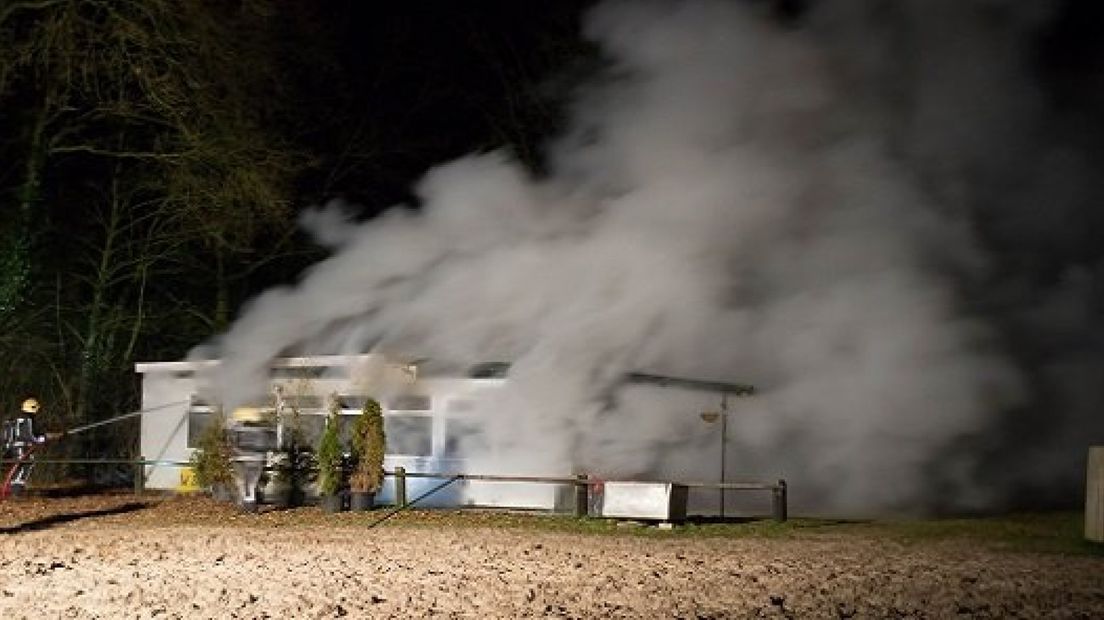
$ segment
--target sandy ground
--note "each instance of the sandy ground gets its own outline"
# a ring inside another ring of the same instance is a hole
[[[214,509],[197,517],[178,519],[179,512],[194,512],[195,505],[172,501],[143,505],[121,497],[110,501],[40,500],[3,503],[0,516],[0,618],[379,618],[440,617],[701,618],[792,617],[804,618],[1104,617],[1104,558],[996,552],[948,544],[908,545],[858,537],[801,540],[676,538],[558,533],[531,529],[468,527],[404,527],[401,523],[368,530],[333,517],[328,530]]]

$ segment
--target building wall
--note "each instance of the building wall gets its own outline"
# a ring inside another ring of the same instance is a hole
[[[385,468],[389,471],[402,466],[408,473],[473,473],[506,475],[517,472],[468,471],[466,460],[455,456],[450,425],[470,424],[471,412],[464,412],[458,403],[466,403],[502,383],[500,379],[461,379],[441,378],[408,383],[390,397],[383,398],[385,424],[388,428],[388,453],[385,458]],[[143,376],[143,410],[157,409],[141,416],[141,446],[143,456],[150,460],[187,462],[193,450],[188,447],[190,401],[200,388],[195,375],[195,366],[184,362],[139,364],[138,370]],[[552,509],[558,491],[554,485],[475,482],[456,482],[419,503],[426,506],[447,506],[470,505]],[[271,385],[282,385],[286,398],[302,400],[306,425],[320,429],[321,408],[327,394],[338,393],[347,403],[341,414],[350,418],[360,413],[359,403],[366,388],[349,379],[329,376],[307,380],[285,378],[276,373]],[[186,465],[162,464],[147,466],[146,487],[153,489],[178,489]],[[411,477],[407,482],[407,497],[412,500],[440,483],[445,479]],[[394,500],[394,482],[389,477],[377,499],[385,504]]]
[[[409,473],[512,475],[532,472],[505,471],[494,450],[480,447],[479,436],[488,421],[479,414],[480,407],[494,399],[505,378],[421,378],[401,381],[386,388],[369,387],[358,381],[355,363],[368,356],[352,356],[349,367],[342,367],[344,357],[320,362],[310,359],[277,360],[271,386],[282,386],[284,397],[300,405],[308,435],[321,433],[325,396],[336,393],[343,400],[345,425],[358,415],[366,393],[382,400],[388,442],[385,467],[389,472],[401,466]],[[738,441],[722,442],[720,416],[726,416],[721,392],[708,389],[693,390],[647,383],[628,387],[621,393],[622,405],[637,413],[635,435],[644,440],[636,450],[622,451],[633,458],[624,463],[607,454],[612,470],[588,472],[600,480],[624,471],[637,472],[631,479],[719,482],[722,447],[729,456],[741,449]],[[143,409],[165,408],[142,415],[141,446],[146,459],[185,462],[189,459],[189,400],[202,389],[195,375],[198,365],[179,362],[139,364],[143,379]],[[552,510],[571,489],[547,483],[455,482],[419,503],[425,506],[495,506]],[[716,514],[722,504],[737,512],[764,512],[758,504],[770,505],[766,494],[726,493],[696,489],[690,493],[691,510],[697,514]],[[147,467],[148,488],[178,489],[184,465],[160,464]],[[409,477],[406,496],[412,500],[448,479]],[[382,504],[394,501],[393,480],[389,477],[377,498]],[[723,464],[729,482],[744,478],[731,458]],[[560,472],[541,471],[545,475],[570,476],[570,463]],[[669,448],[661,452],[653,448],[661,442]],[[713,412],[712,423],[699,414]],[[464,458],[464,452],[487,458]],[[736,434],[731,428],[724,434],[731,438]],[[623,424],[625,420],[611,419],[613,424]],[[476,438],[474,445],[463,437]]]
[[[147,412],[141,416],[141,432],[140,443],[142,456],[147,460],[166,461],[187,461],[192,453],[187,447],[188,426],[187,421],[188,401],[195,392],[195,381],[193,377],[170,371],[144,373],[142,383],[142,410]],[[146,466],[146,487],[156,489],[176,489],[180,484],[183,467],[166,463]]]

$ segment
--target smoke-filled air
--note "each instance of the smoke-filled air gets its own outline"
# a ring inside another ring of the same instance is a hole
[[[573,470],[628,477],[674,470],[693,480],[715,478],[716,431],[706,428],[690,395],[623,385],[624,373],[636,371],[754,385],[757,393],[729,401],[729,471],[787,478],[795,508],[826,513],[988,509],[1028,497],[1045,503],[1082,484],[1084,446],[1104,435],[1101,334],[1092,317],[1099,307],[1100,266],[1082,259],[1089,240],[1078,221],[1103,195],[1095,179],[1100,136],[1077,133],[1078,98],[1056,115],[1049,69],[1032,56],[1055,12],[1050,3],[1009,0],[855,1],[814,3],[799,22],[780,21],[757,2],[608,2],[588,13],[583,34],[600,48],[607,63],[572,97],[569,128],[547,147],[547,171],[534,175],[505,151],[477,153],[433,168],[416,184],[417,203],[359,223],[351,205],[334,204],[306,213],[301,224],[333,254],[308,270],[295,285],[268,291],[251,302],[227,333],[192,354],[223,359],[215,380],[225,403],[245,402],[263,393],[269,360],[280,355],[383,352],[436,360],[513,362],[508,389],[490,408],[489,445],[519,473]],[[683,406],[685,418],[660,414]]]

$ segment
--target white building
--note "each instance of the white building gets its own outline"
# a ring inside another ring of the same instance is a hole
[[[359,415],[368,393],[381,400],[387,439],[387,453],[384,465],[389,472],[400,466],[410,473],[467,473],[458,453],[461,442],[477,433],[477,423],[470,414],[478,399],[503,383],[503,377],[417,378],[413,366],[382,361],[377,355],[327,356],[277,359],[272,365],[270,388],[281,387],[286,399],[299,407],[308,442],[315,443],[324,426],[324,404],[329,394],[337,394],[342,405],[343,435],[355,415]],[[187,463],[214,412],[204,395],[203,369],[212,369],[218,362],[154,362],[135,365],[142,379],[141,453],[145,459],[160,462],[146,467],[146,487],[153,489],[180,489],[189,473]],[[558,490],[554,485],[489,482],[459,482],[425,500],[422,505],[468,505],[554,508]],[[441,479],[411,477],[407,482],[408,499],[416,497],[424,490],[440,483]],[[388,478],[377,500],[386,503],[393,500],[393,481]],[[364,375],[374,376],[372,390],[364,384]]]
[[[504,384],[505,364],[487,364],[467,376],[418,376],[418,367],[391,362],[377,355],[325,356],[276,359],[271,366],[270,389],[280,386],[285,399],[299,407],[308,441],[314,442],[324,426],[324,404],[328,395],[337,394],[345,416],[358,416],[367,396],[379,399],[383,408],[387,446],[385,470],[403,467],[409,473],[517,475],[516,471],[469,471],[468,461],[460,456],[461,444],[470,452],[481,434],[481,421],[474,410]],[[142,379],[141,454],[145,459],[161,463],[147,466],[147,489],[179,489],[188,473],[187,462],[212,417],[203,370],[217,371],[217,362],[141,362],[135,366]],[[548,509],[570,505],[571,487],[537,483],[463,481],[454,483],[420,503],[427,506],[469,505]],[[647,384],[646,388],[692,395],[694,403],[679,413],[680,424],[698,434],[698,445],[721,452],[725,445],[716,445],[717,429],[698,420],[699,414],[722,407],[727,395],[746,393],[750,387],[637,374],[628,376],[628,381]],[[407,495],[411,500],[443,479],[413,477],[407,480]],[[393,480],[389,477],[376,500],[383,503],[393,502]],[[663,472],[669,479],[681,479],[677,463]],[[701,460],[701,453],[674,457]],[[553,472],[566,477],[573,472]]]

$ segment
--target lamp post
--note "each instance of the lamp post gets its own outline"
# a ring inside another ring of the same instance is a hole
[[[722,393],[721,408],[719,412],[715,411],[703,412],[699,416],[706,422],[711,424],[720,421],[720,484],[722,485],[719,490],[719,513],[722,520],[725,516],[725,502],[726,496],[724,487],[726,480],[726,454],[727,428],[727,401],[728,393]]]

